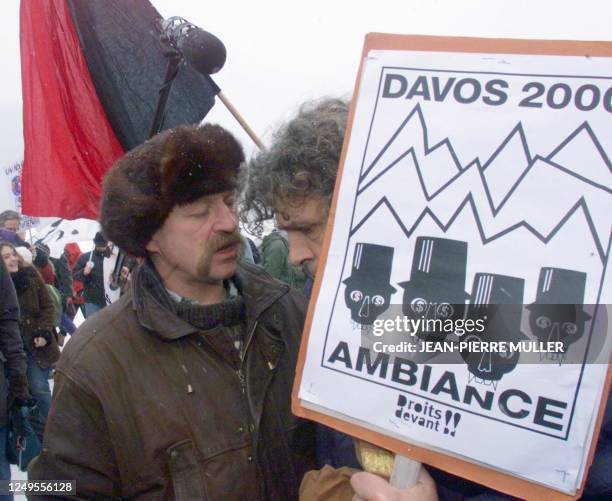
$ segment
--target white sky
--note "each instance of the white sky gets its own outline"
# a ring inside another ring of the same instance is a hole
[[[226,0],[151,0],[163,17],[179,15],[217,36],[225,43],[228,54],[226,66],[214,77],[221,89],[265,143],[270,141],[272,131],[295,111],[297,105],[307,99],[328,95],[351,97],[365,34],[376,31],[388,33],[554,39],[612,40],[612,0],[378,0],[370,2],[356,1],[312,0],[304,2],[281,0],[238,1]],[[3,28],[0,32],[2,76],[0,86],[0,167],[4,168],[23,157],[18,26],[19,0],[2,0]],[[223,125],[238,135],[248,155],[255,147],[219,101],[207,118]]]

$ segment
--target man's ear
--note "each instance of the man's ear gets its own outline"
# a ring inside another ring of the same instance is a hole
[[[145,246],[145,250],[146,249],[148,253],[159,253],[160,249],[157,240],[157,232],[156,232],[151,239]]]

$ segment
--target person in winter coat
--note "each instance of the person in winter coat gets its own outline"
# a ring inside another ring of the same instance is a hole
[[[331,99],[302,108],[296,118],[284,126],[277,134],[272,148],[255,156],[250,162],[243,217],[248,210],[251,214],[243,220],[255,234],[263,228],[263,221],[271,214],[276,214],[276,220],[279,230],[286,230],[287,240],[277,230],[264,239],[276,244],[277,251],[272,253],[262,245],[263,265],[266,269],[266,262],[276,278],[287,280],[287,270],[300,269],[304,278],[301,282],[304,293],[309,297],[327,223],[328,209],[335,183],[335,176],[340,156],[348,110],[347,102]],[[323,425],[317,425],[317,459],[320,469],[327,465],[337,468],[346,467],[359,468],[353,438]],[[299,216],[291,225],[282,226],[289,214]],[[326,145],[321,151],[316,150],[312,145]],[[271,254],[271,259],[266,258],[266,254]],[[278,207],[282,200],[284,207]],[[282,268],[284,275],[279,273]]]
[[[76,328],[72,321],[74,316],[72,300],[73,295],[72,282],[72,273],[69,268],[66,258],[63,255],[59,258],[54,258],[50,256],[50,250],[48,246],[42,242],[38,242],[35,246],[36,251],[36,255],[32,263],[40,273],[47,286],[49,292],[54,302],[56,313],[56,320],[54,324],[56,328],[56,333],[58,344],[62,347],[66,334],[72,335],[75,332]]]
[[[0,352],[2,356],[0,360],[0,444],[6,444],[7,436],[7,405],[9,401],[14,402],[18,405],[25,406],[29,404],[31,397],[27,387],[26,370],[26,359],[19,329],[19,306],[14,286],[3,259],[0,262]],[[4,445],[0,450],[0,480],[9,480],[11,476],[10,467],[6,455],[6,449]],[[11,251],[8,247],[3,249],[2,256],[6,254],[8,259]],[[9,495],[0,499],[10,499]]]
[[[42,452],[29,466],[29,479],[76,479],[77,499],[211,500],[296,500],[302,475],[314,465],[314,435],[311,423],[291,415],[291,391],[305,311],[305,297],[272,278],[259,267],[240,263],[241,240],[234,205],[237,174],[245,156],[233,135],[216,125],[197,127],[180,127],[161,133],[127,153],[106,174],[99,220],[105,235],[131,255],[145,259],[133,272],[130,289],[118,300],[86,320],[66,346],[56,369],[54,399],[46,428]]]
[[[27,376],[30,393],[35,400],[44,419],[48,415],[51,401],[51,394],[48,380],[52,366],[59,358],[59,348],[53,332],[55,312],[55,307],[42,278],[33,266],[26,266],[11,243],[3,242],[0,246],[0,250],[5,264],[10,273],[18,298],[21,315],[19,325],[27,357]]]
[[[73,270],[73,278],[82,282],[84,286],[83,290],[84,302],[84,316],[87,318],[106,306],[107,302],[105,295],[104,276],[103,260],[111,254],[108,245],[108,241],[98,231],[94,238],[94,249],[81,255]]]
[[[245,201],[241,214],[253,234],[260,234],[265,220],[275,216],[278,228],[288,232],[289,259],[293,265],[302,267],[309,276],[304,291],[309,294],[323,249],[324,236],[340,158],[348,113],[348,104],[333,98],[304,104],[294,118],[276,132],[272,146],[251,158],[244,197]],[[478,484],[432,467],[421,468],[419,480],[415,486],[405,489],[397,489],[381,478],[366,472],[359,472],[350,479],[355,492],[355,498],[363,501],[389,499],[400,501],[426,501],[436,499],[445,500],[503,501],[516,499]],[[582,500],[612,499],[612,397],[607,404],[593,462],[588,474]],[[338,458],[338,452],[344,449],[337,433],[331,433],[331,441],[319,440],[317,453],[330,465],[346,464],[346,459]]]
[[[63,255],[58,258],[55,258],[49,255],[49,249],[45,244],[40,244],[41,249],[45,250],[49,256],[49,260],[53,265],[55,272],[56,281],[55,285],[62,296],[63,309],[66,309],[71,303],[73,294],[74,294],[72,286],[72,273],[70,270],[66,257]]]

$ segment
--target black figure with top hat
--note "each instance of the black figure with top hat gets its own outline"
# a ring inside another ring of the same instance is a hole
[[[484,330],[480,332],[474,331],[462,337],[461,340],[469,343],[476,342],[516,342],[529,340],[521,331],[521,321],[524,291],[524,280],[516,277],[485,273],[477,273],[474,279],[472,293],[467,315],[467,319],[483,320]],[[520,351],[513,351],[484,352],[471,349],[461,350],[461,355],[468,366],[468,370],[474,377],[476,382],[495,383],[501,379],[503,375],[512,371],[518,363]]]
[[[539,340],[543,342],[563,342],[563,353],[567,352],[568,346],[580,339],[584,333],[586,322],[592,318],[583,308],[587,274],[579,271],[548,267],[543,267],[540,271],[535,302],[527,306],[529,313],[529,324],[532,334]]]
[[[445,321],[458,319],[463,317],[465,310],[465,301],[469,296],[465,290],[467,255],[467,242],[433,237],[422,236],[417,238],[414,250],[410,280],[398,284],[404,289],[403,300],[403,313],[409,318],[417,319],[419,318]],[[443,341],[449,332],[434,327],[434,330],[421,329],[415,334],[421,339],[429,341]]]
[[[366,243],[356,243],[355,248],[351,275],[342,282],[346,285],[345,294],[345,303],[350,310],[352,320],[362,325],[371,325],[377,317],[389,308],[391,295],[397,290],[390,284],[391,270],[394,251],[392,247]]]

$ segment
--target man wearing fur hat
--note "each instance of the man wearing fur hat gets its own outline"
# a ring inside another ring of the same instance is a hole
[[[212,124],[201,128],[183,127],[163,132],[122,157],[105,177],[100,219],[104,235],[132,255],[145,260],[133,273],[131,289],[121,299],[86,321],[64,351],[56,370],[54,399],[46,430],[43,451],[30,467],[29,479],[77,479],[77,496],[86,498],[193,499],[295,499],[303,473],[312,467],[314,452],[312,425],[291,415],[290,396],[305,309],[305,299],[252,265],[238,265],[242,246],[234,206],[237,173],[244,158],[240,145],[226,130]]]

